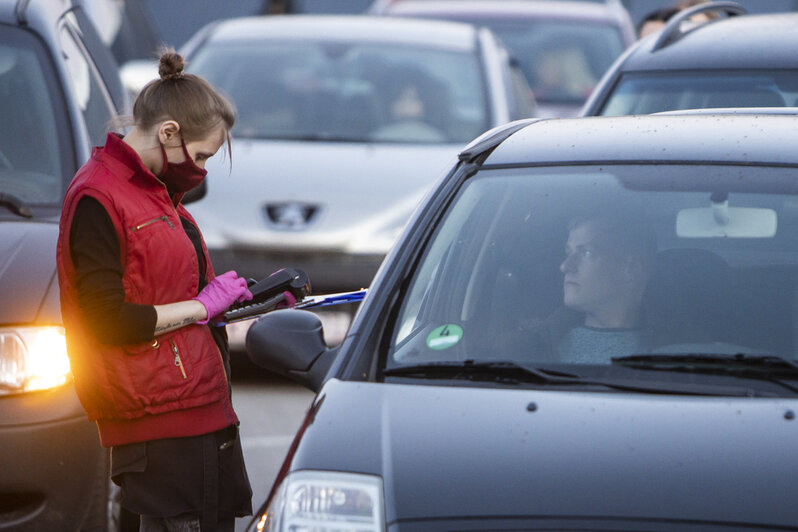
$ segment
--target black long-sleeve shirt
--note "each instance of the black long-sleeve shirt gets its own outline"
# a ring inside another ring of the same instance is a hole
[[[150,340],[154,337],[157,314],[154,306],[125,302],[125,293],[122,281],[123,273],[119,242],[112,222],[104,207],[95,198],[85,197],[78,202],[70,231],[70,253],[76,272],[76,285],[79,304],[92,333],[104,343],[119,345]]]

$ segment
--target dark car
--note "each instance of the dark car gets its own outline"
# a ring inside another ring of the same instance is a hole
[[[798,13],[748,15],[742,6],[733,2],[707,2],[683,11],[671,18],[664,29],[641,40],[631,48],[610,68],[585,105],[581,113],[586,116],[640,114],[695,108],[780,107],[798,105],[798,56],[794,53],[798,42]]]
[[[523,120],[490,131],[462,150],[458,162],[428,196],[381,267],[341,347],[326,349],[318,317],[301,310],[280,310],[261,317],[248,332],[247,347],[254,361],[318,391],[284,462],[267,502],[258,510],[249,530],[336,529],[379,530],[795,530],[798,525],[798,461],[794,460],[798,404],[798,151],[798,115],[684,113],[679,115]]]
[[[453,20],[490,28],[511,52],[528,81],[538,105],[538,116],[575,116],[598,81],[615,60],[634,40],[634,32],[628,13],[619,3],[561,2],[518,0],[477,1],[469,0],[405,0],[382,6],[374,5],[372,12],[401,17]]]
[[[114,61],[81,9],[58,0],[0,1],[0,251],[0,420],[0,530],[111,530],[115,524],[114,497],[108,478],[108,452],[100,446],[95,425],[88,421],[73,389],[61,322],[56,274],[56,243],[60,208],[64,191],[79,166],[89,157],[91,146],[104,143],[107,122],[128,104]]]

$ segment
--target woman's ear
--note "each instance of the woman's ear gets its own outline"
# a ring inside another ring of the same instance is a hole
[[[180,126],[175,120],[167,120],[162,122],[158,129],[158,136],[160,143],[165,146],[177,139],[180,131]]]

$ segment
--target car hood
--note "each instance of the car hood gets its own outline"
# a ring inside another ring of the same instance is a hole
[[[450,144],[436,145],[238,140],[232,145],[232,162],[221,157],[215,162],[212,158],[206,167],[209,171],[206,197],[188,207],[202,229],[209,248],[234,247],[287,250],[314,250],[357,253],[385,253],[422,197],[442,173],[451,166],[461,146]],[[268,209],[293,204],[300,217],[293,223],[278,223],[269,216]]]
[[[25,324],[43,320],[52,323],[60,323],[60,317],[56,284],[56,243],[58,235],[58,225],[54,223],[43,223],[28,221],[3,221],[0,225],[0,291],[4,304],[0,306],[0,323]]]
[[[567,516],[694,520],[729,523],[765,522],[772,525],[793,526],[798,522],[798,507],[787,494],[798,491],[798,463],[794,459],[794,443],[798,434],[798,424],[788,413],[798,407],[797,400],[765,400],[607,393],[556,392],[330,381],[324,386],[309,413],[290,464],[291,470],[308,469],[348,471],[379,475],[384,479],[387,521],[438,518]]]

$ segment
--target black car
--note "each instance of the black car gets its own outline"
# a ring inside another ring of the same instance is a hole
[[[377,275],[343,343],[336,350],[324,347],[319,319],[305,310],[280,310],[261,317],[248,332],[247,347],[253,360],[318,392],[292,444],[266,503],[258,510],[249,530],[339,529],[384,530],[795,530],[798,525],[798,465],[794,450],[798,429],[798,151],[798,115],[684,113],[676,115],[523,120],[492,130],[461,151],[459,161],[426,198]]]
[[[79,166],[89,157],[91,146],[104,143],[107,122],[128,105],[110,50],[104,47],[82,10],[59,0],[0,1],[0,239],[0,391],[0,530],[112,530],[115,525],[114,494],[108,479],[108,451],[100,446],[95,425],[88,421],[73,389],[61,322],[56,271],[56,243],[60,209],[64,191]]]
[[[663,30],[642,39],[625,53],[607,72],[581,111],[584,116],[642,114],[693,108],[780,107],[798,106],[798,56],[794,53],[798,42],[798,13],[748,15],[742,6],[731,1],[704,3],[674,15]]]

